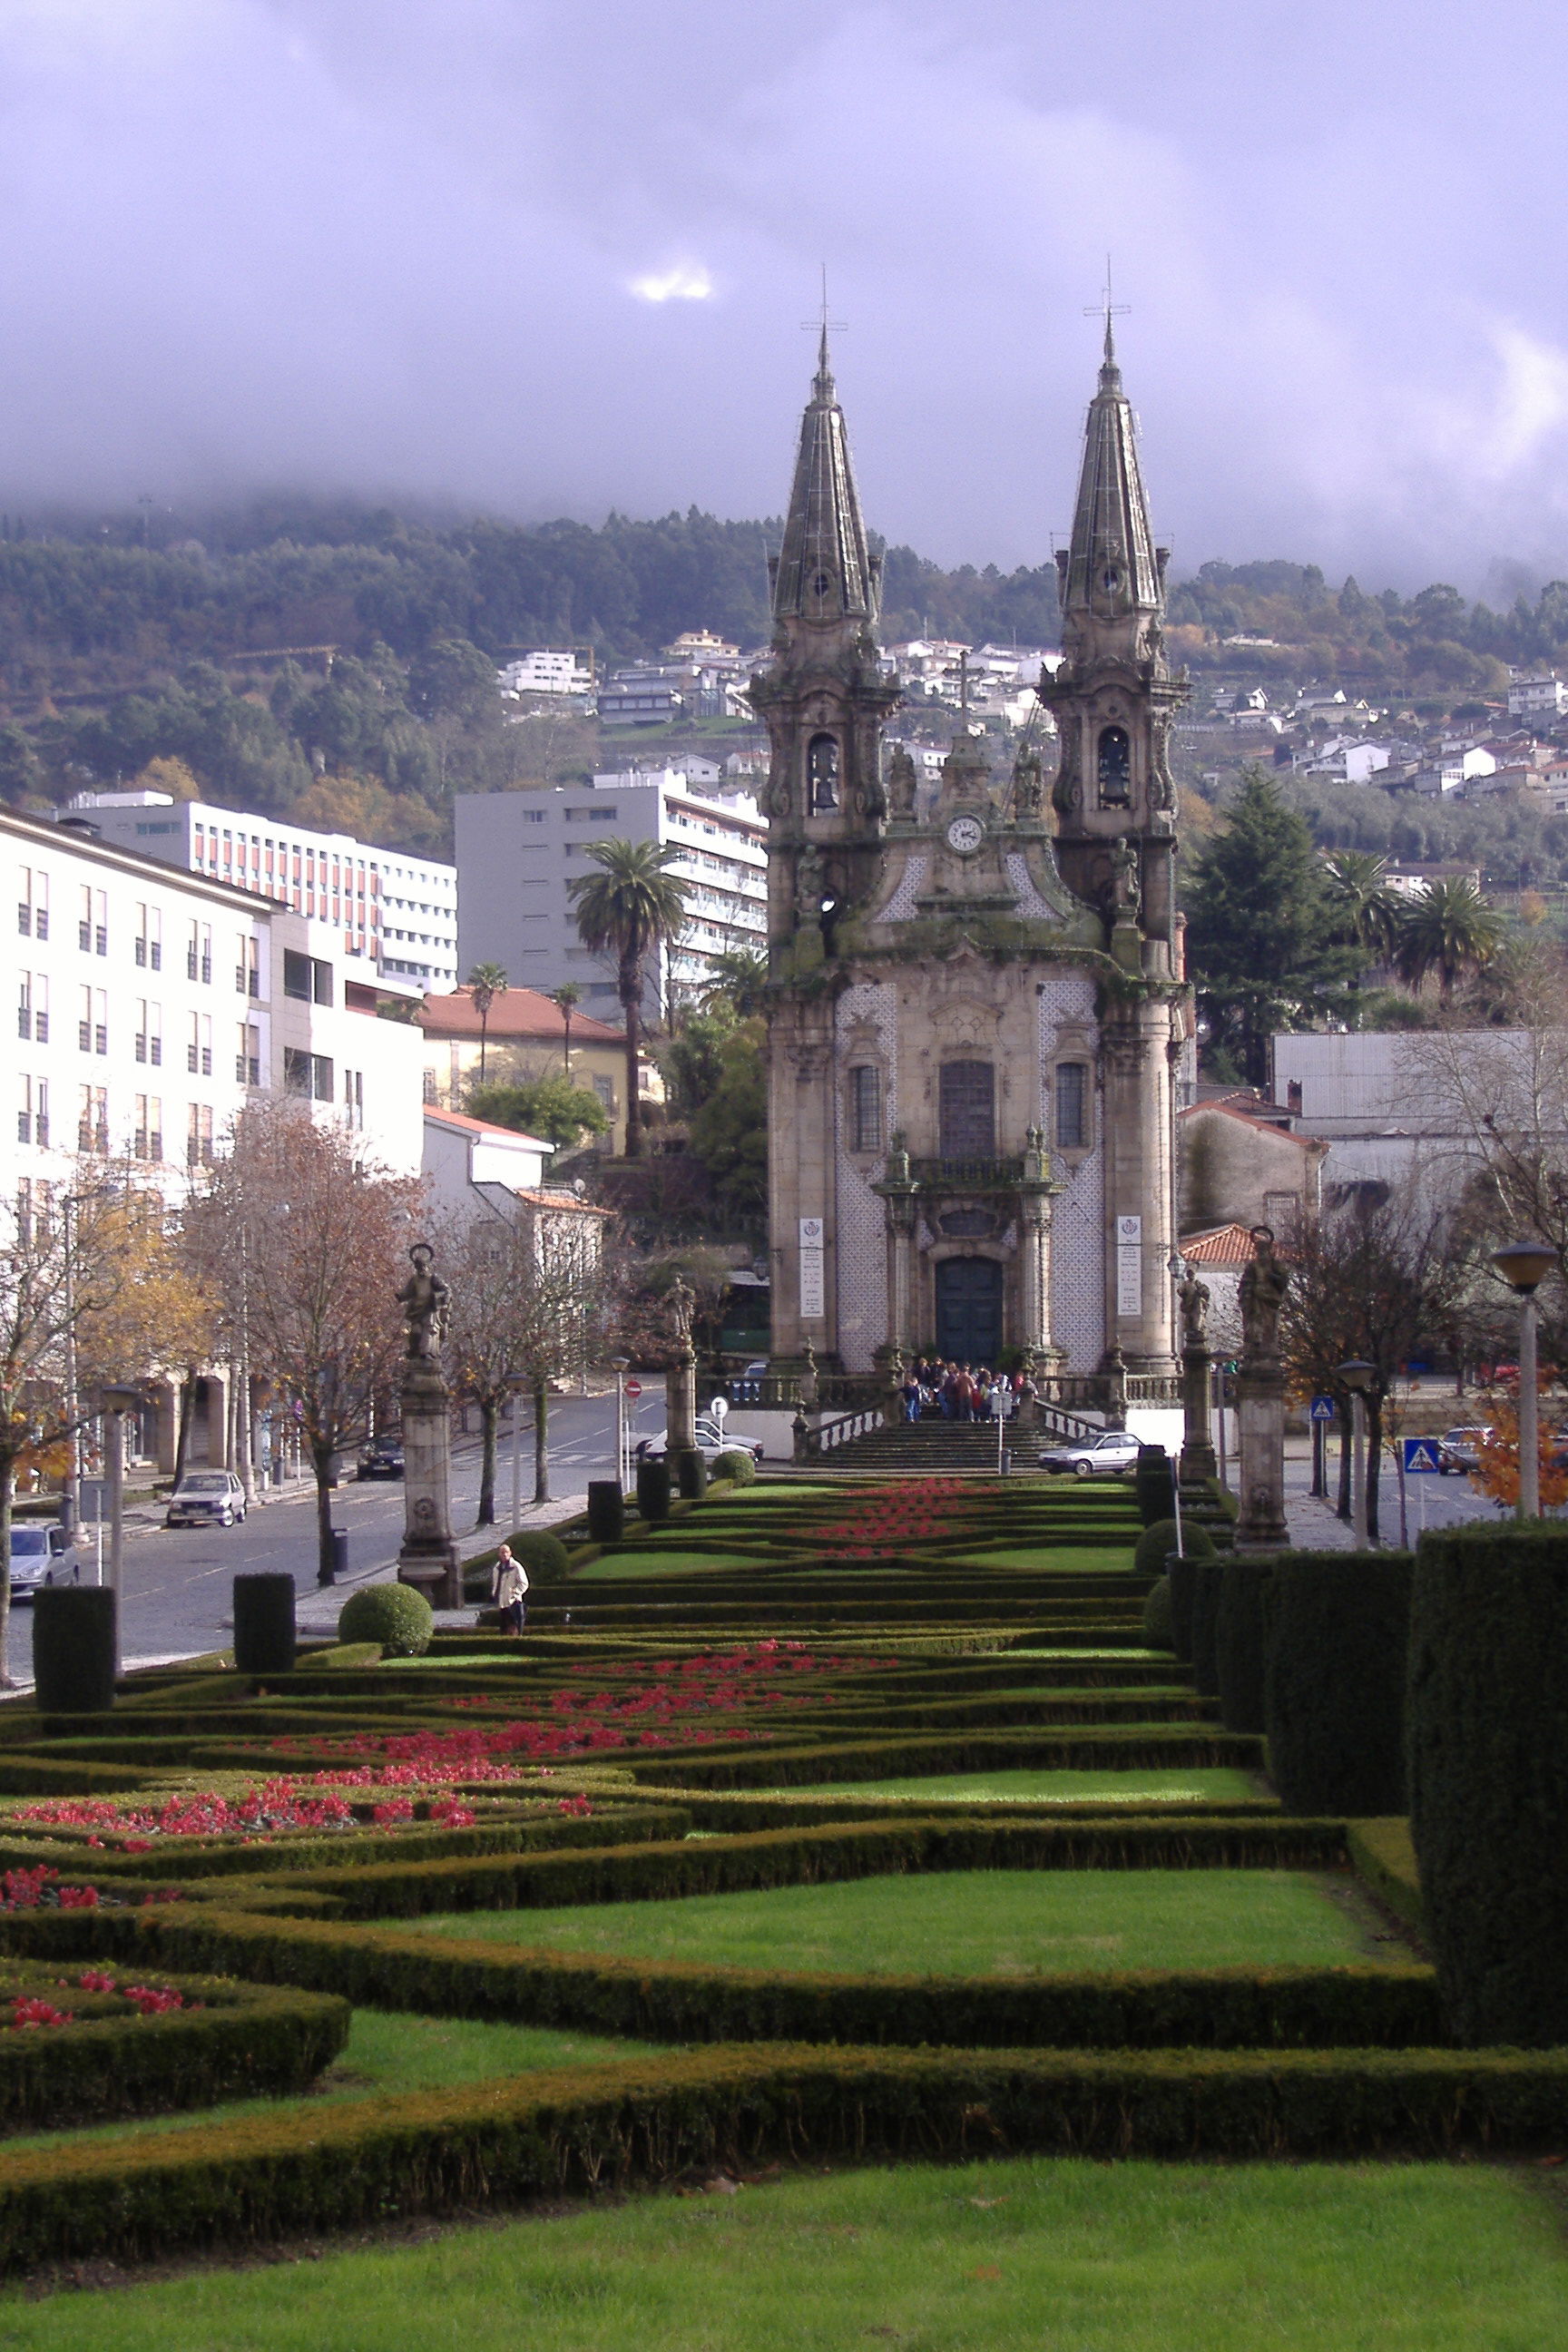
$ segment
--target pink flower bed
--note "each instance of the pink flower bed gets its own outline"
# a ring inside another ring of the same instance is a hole
[[[80,1990],[96,1994],[120,1995],[143,2017],[184,2010],[196,2011],[205,2005],[198,2001],[187,2001],[182,1993],[173,1986],[121,1985],[108,1972],[88,1969],[77,1980]],[[17,1995],[12,2000],[9,2023],[0,2025],[0,2031],[65,2026],[76,2021],[75,2012],[61,2010],[39,1995]]]

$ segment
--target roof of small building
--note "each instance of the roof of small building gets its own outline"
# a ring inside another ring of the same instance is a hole
[[[510,987],[496,992],[483,1024],[468,987],[426,998],[417,1020],[427,1036],[479,1040],[482,1032],[489,1041],[499,1044],[519,1039],[562,1044],[566,1028],[561,1009],[548,994],[531,989]],[[577,1010],[571,1019],[572,1044],[625,1045],[625,1033]]]
[[[1188,1106],[1177,1114],[1179,1120],[1189,1120],[1203,1113],[1219,1113],[1248,1127],[1269,1133],[1294,1143],[1308,1152],[1326,1152],[1328,1146],[1317,1137],[1296,1132],[1289,1123],[1294,1115],[1282,1107],[1256,1100],[1250,1104],[1240,1097],[1215,1097]]]
[[[521,1144],[547,1156],[552,1155],[556,1148],[552,1142],[493,1122],[482,1120],[437,1106],[427,1105],[423,1108],[425,1121],[450,1128],[468,1133]]]
[[[1181,1237],[1179,1247],[1181,1255],[1191,1265],[1239,1269],[1250,1262],[1255,1253],[1251,1230],[1238,1223],[1233,1223]]]

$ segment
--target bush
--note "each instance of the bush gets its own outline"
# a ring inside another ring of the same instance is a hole
[[[1142,1633],[1145,1644],[1152,1648],[1169,1651],[1173,1648],[1171,1618],[1171,1590],[1169,1575],[1163,1575],[1153,1584],[1145,1599],[1142,1616]]]
[[[37,1707],[41,1714],[100,1713],[111,1708],[114,1696],[118,1594],[109,1587],[60,1585],[40,1588],[33,1603],[33,1650]]]
[[[1298,1812],[1380,1816],[1402,1813],[1405,1806],[1404,1757],[1405,1694],[1413,1559],[1405,1553],[1287,1552],[1275,1556],[1265,1594],[1265,1715],[1269,1771],[1284,1804]]]
[[[514,1533],[509,1539],[510,1549],[529,1577],[531,1584],[556,1581],[567,1575],[570,1564],[570,1554],[558,1538],[546,1530],[530,1530]]]
[[[748,1486],[755,1482],[756,1475],[754,1460],[748,1451],[730,1450],[719,1454],[709,1473],[710,1482],[727,1481],[737,1486]]]
[[[681,1497],[694,1500],[700,1499],[705,1494],[708,1481],[705,1459],[700,1449],[682,1447],[674,1454],[674,1467],[678,1490]]]
[[[1268,1561],[1230,1557],[1223,1563],[1216,1636],[1216,1672],[1222,1719],[1228,1730],[1253,1733],[1264,1732],[1264,1594],[1269,1570]]]
[[[1192,1553],[1192,1661],[1194,1686],[1200,1696],[1210,1699],[1218,1696],[1217,1645],[1218,1615],[1224,1565],[1216,1557],[1193,1557]]]
[[[1134,1547],[1134,1570],[1141,1575],[1163,1576],[1165,1572],[1168,1556],[1178,1549],[1178,1525],[1173,1518],[1164,1518],[1145,1526]],[[1215,1548],[1205,1530],[1192,1522],[1184,1520],[1180,1538],[1188,1559],[1209,1559],[1215,1557]]]
[[[1163,1446],[1142,1446],[1134,1468],[1134,1491],[1139,1512],[1145,1528],[1173,1517],[1175,1507],[1175,1475],[1172,1462]]]
[[[670,1516],[671,1490],[670,1465],[667,1456],[641,1461],[637,1467],[636,1486],[638,1512],[647,1524],[656,1525],[667,1521]]]
[[[293,1577],[286,1572],[237,1573],[233,1580],[235,1668],[242,1675],[255,1676],[292,1672],[296,1659],[296,1589]]]
[[[625,1496],[618,1479],[590,1481],[587,1487],[587,1528],[590,1541],[602,1547],[617,1545],[624,1538],[626,1520]]]
[[[1409,1737],[1411,1822],[1430,1942],[1450,2023],[1463,2043],[1568,2044],[1568,1530],[1550,1526],[1446,1531],[1423,1538],[1415,1564],[1411,1628]]]
[[[428,1649],[434,1624],[433,1611],[423,1594],[410,1586],[392,1581],[370,1585],[354,1593],[341,1611],[338,1622],[339,1643],[380,1642],[384,1654],[394,1656],[417,1656]]]

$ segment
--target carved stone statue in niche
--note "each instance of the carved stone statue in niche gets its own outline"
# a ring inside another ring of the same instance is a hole
[[[822,906],[825,888],[825,870],[822,857],[815,844],[808,843],[799,857],[796,868],[795,901],[797,915],[801,922],[820,925]]]
[[[1137,922],[1142,898],[1139,852],[1126,835],[1117,840],[1110,857],[1110,898],[1114,920]]]
[[[1041,812],[1044,792],[1042,763],[1037,748],[1031,744],[1021,751],[1015,765],[1013,780],[1013,793],[1016,814],[1022,819],[1037,819]]]
[[[891,814],[896,819],[907,819],[914,816],[917,785],[917,775],[912,757],[905,747],[899,745],[892,750],[888,765],[888,786]]]

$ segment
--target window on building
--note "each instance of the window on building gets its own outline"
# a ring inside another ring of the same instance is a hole
[[[237,992],[253,999],[259,997],[259,972],[258,940],[241,933],[238,940],[236,970],[236,986]]]
[[[18,869],[18,931],[23,935],[47,939],[48,935],[48,877],[40,870],[23,866]]]
[[[331,1006],[334,1001],[332,967],[331,963],[290,950],[284,950],[284,995],[297,1001]]]
[[[213,1114],[211,1106],[194,1104],[189,1105],[188,1117],[186,1158],[189,1168],[214,1164]]]
[[[314,1055],[304,1049],[284,1048],[284,1088],[289,1095],[304,1099],[331,1102],[334,1099],[334,1066],[331,1058]]]
[[[191,981],[210,983],[212,977],[212,937],[210,926],[192,920],[188,927],[186,955],[187,978]]]
[[[1089,1141],[1088,1065],[1070,1061],[1058,1066],[1056,1076],[1056,1142],[1058,1150],[1084,1149]]]
[[[848,1074],[851,1149],[859,1154],[879,1151],[882,1144],[882,1073],[875,1064],[852,1066]]]
[[[939,1097],[941,1155],[943,1159],[989,1158],[994,1150],[994,1071],[992,1063],[976,1060],[955,1060],[941,1066]]]
[[[48,1141],[47,1080],[24,1076],[18,1081],[17,1140],[24,1144],[35,1143],[41,1148],[47,1148]]]
[[[238,1027],[236,1063],[236,1082],[241,1086],[258,1087],[260,1082],[259,1045],[259,1029],[254,1025],[242,1024]]]
[[[187,1073],[211,1076],[213,1068],[212,1020],[210,1015],[193,1013],[189,1017],[189,1031],[187,1040]]]
[[[78,1040],[79,1052],[90,1053],[92,1049],[92,1026],[93,992],[84,985],[79,991]]]
[[[1098,746],[1098,780],[1100,797],[1102,803],[1121,804],[1129,801],[1131,789],[1131,749],[1129,732],[1121,726],[1109,726],[1100,730]]]
[[[592,1084],[595,1094],[601,1107],[606,1114],[613,1117],[616,1109],[616,1097],[614,1080],[606,1074],[594,1074]]]
[[[106,1154],[109,1149],[107,1090],[100,1087],[84,1086],[79,1088],[79,1109],[78,1148],[80,1152]]]
[[[820,732],[810,740],[807,757],[808,806],[813,813],[834,811],[838,807],[839,765],[839,747],[836,736]]]
[[[134,1123],[132,1139],[132,1157],[156,1164],[163,1160],[163,1106],[161,1098],[139,1094],[134,1099]]]

